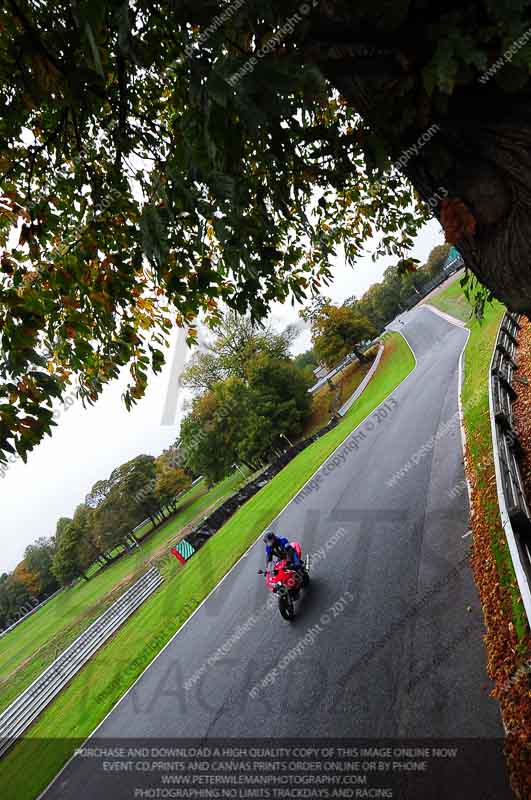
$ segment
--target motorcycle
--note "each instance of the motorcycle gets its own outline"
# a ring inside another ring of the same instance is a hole
[[[301,589],[306,587],[310,582],[309,569],[309,557],[307,556],[301,569],[290,568],[286,559],[278,561],[270,570],[258,570],[258,574],[265,575],[266,585],[278,598],[279,611],[284,620],[292,621],[295,616],[294,602],[298,599]],[[299,542],[290,542],[292,546],[302,562],[301,549]]]

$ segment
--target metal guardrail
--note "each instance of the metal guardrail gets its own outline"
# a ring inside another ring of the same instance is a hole
[[[455,256],[450,262],[448,262],[443,266],[442,271],[447,275],[452,274],[459,269],[464,266],[464,262],[463,258],[459,255]]]
[[[340,372],[358,358],[352,353],[347,356],[329,372],[308,389],[308,393],[312,394],[327,383],[330,379]]]
[[[0,715],[0,758],[9,749],[59,692],[63,689],[82,667],[131,615],[160,585],[164,579],[157,569],[152,567],[96,620],[21,694]]]
[[[506,313],[500,326],[492,359],[489,392],[493,444],[500,513],[528,620],[531,626],[531,516],[525,493],[519,465],[521,446],[514,425],[512,405],[518,394],[513,387],[513,374],[517,369],[516,352],[519,315]]]
[[[363,392],[365,388],[372,378],[378,366],[384,350],[384,346],[382,342],[380,342],[378,352],[368,372],[360,384],[353,393],[341,407],[339,408],[338,413],[340,416],[344,416],[358,398]]]

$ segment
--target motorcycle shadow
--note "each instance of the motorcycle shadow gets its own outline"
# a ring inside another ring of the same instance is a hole
[[[296,612],[293,622],[304,621],[304,617],[318,608],[320,603],[319,601],[320,591],[320,581],[315,579],[311,578],[310,582],[306,587],[301,590],[299,597],[295,604]]]

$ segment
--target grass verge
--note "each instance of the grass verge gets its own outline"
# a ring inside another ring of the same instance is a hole
[[[463,289],[460,284],[461,275],[455,277],[455,280],[436,295],[431,295],[426,301],[440,310],[467,323],[471,322],[472,312],[472,308],[463,292]]]
[[[264,529],[352,430],[388,396],[413,368],[414,360],[408,344],[398,333],[385,336],[385,350],[377,371],[364,393],[336,427],[297,456],[260,491],[235,513],[231,519],[203,546],[198,554],[182,567],[173,558],[164,564],[166,581],[159,589],[97,654],[45,711],[28,732],[1,761],[0,791],[5,799],[30,800],[39,794],[63,765],[79,743],[89,735],[159,651]]]

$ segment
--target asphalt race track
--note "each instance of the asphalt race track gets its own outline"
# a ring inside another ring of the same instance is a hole
[[[264,563],[261,538],[176,636],[100,726],[89,743],[116,738],[233,737],[334,737],[467,739],[503,737],[497,702],[489,698],[490,685],[486,673],[481,609],[467,559],[471,541],[468,531],[468,497],[464,482],[461,436],[457,415],[458,363],[467,332],[420,306],[397,325],[414,350],[418,366],[385,403],[386,412],[375,413],[355,431],[357,445],[342,459],[343,444],[316,489],[287,507],[273,525],[277,532],[302,542],[303,552],[314,553],[310,587],[298,603],[295,623],[283,622],[276,608],[265,605],[269,595],[257,571]],[[43,795],[47,799],[104,797],[89,759],[74,758]],[[499,782],[489,793],[466,793],[466,797],[510,797],[501,755],[493,768]],[[135,796],[130,789],[109,794],[114,798]],[[117,790],[126,784],[125,777],[112,776]],[[452,796],[439,787],[429,797]],[[410,458],[410,469],[392,481]]]

